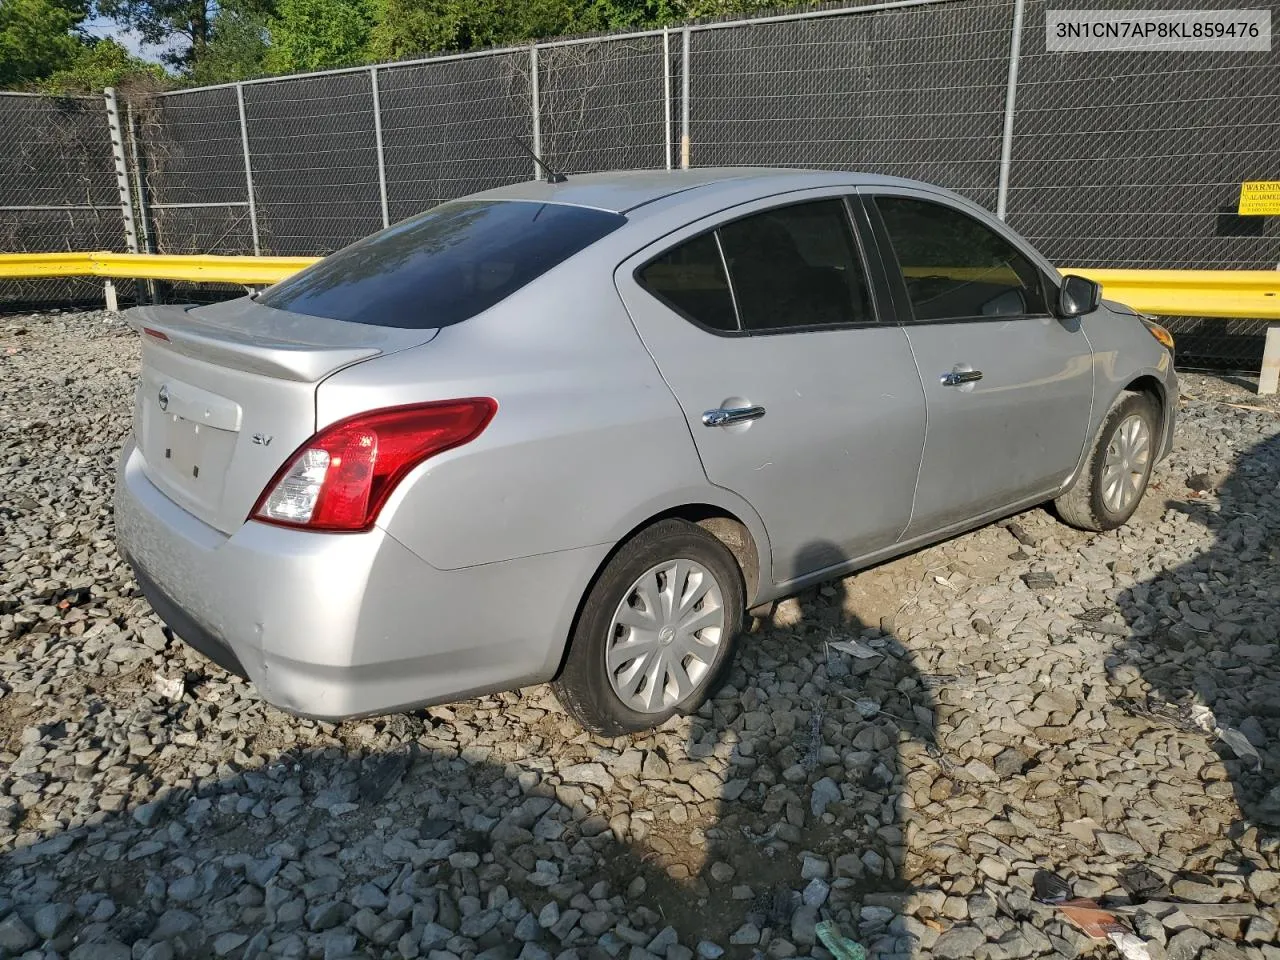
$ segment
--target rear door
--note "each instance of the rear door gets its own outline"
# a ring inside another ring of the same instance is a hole
[[[1094,395],[1092,350],[1078,320],[1059,320],[1048,307],[1055,288],[1048,274],[1002,228],[935,194],[906,188],[861,188],[881,251],[899,295],[905,328],[926,394],[928,431],[908,538],[936,531],[997,509],[1054,492],[1075,468],[1085,440]]]
[[[826,192],[753,203],[679,231],[623,264],[616,273],[616,284],[644,342],[681,405],[709,480],[744,497],[761,516],[770,538],[774,580],[784,582],[894,543],[907,526],[924,436],[924,399],[905,335],[895,323],[879,323],[875,297],[843,197]]]

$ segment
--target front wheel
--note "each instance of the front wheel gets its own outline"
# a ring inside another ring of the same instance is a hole
[[[1147,487],[1155,460],[1158,412],[1150,397],[1142,394],[1124,394],[1114,405],[1104,420],[1081,472],[1069,490],[1054,501],[1058,514],[1068,524],[1087,531],[1103,531],[1117,528],[1127,522],[1137,508]]]
[[[588,593],[576,625],[563,670],[551,686],[562,705],[583,727],[602,735],[615,736],[655,727],[674,715],[692,712],[702,704],[730,661],[734,639],[743,626],[746,591],[738,564],[724,544],[694,523],[673,519],[655,523],[622,546],[606,565]]]

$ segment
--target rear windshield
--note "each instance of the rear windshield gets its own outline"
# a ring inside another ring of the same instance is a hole
[[[624,216],[579,206],[521,201],[461,201],[445,204],[361,240],[266,290],[258,299],[267,306],[302,314],[364,324],[413,329],[435,328],[460,322],[494,305],[550,269],[625,223]]]

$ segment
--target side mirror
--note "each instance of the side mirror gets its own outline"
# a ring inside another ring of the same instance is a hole
[[[1100,306],[1102,287],[1097,283],[1079,275],[1065,275],[1059,290],[1057,314],[1063,318],[1073,318],[1093,312]]]

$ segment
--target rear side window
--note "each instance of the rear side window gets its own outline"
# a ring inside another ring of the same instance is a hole
[[[706,327],[722,331],[736,331],[738,327],[733,300],[714,233],[709,233],[677,246],[644,267],[639,274],[641,283],[652,293],[685,316]]]
[[[833,198],[769,210],[722,226],[718,231],[745,331],[772,331],[795,327],[830,326],[873,322],[866,281],[856,250],[844,201]]]
[[[875,322],[867,284],[843,200],[831,199],[779,207],[734,221],[675,247],[639,270],[641,284],[667,304],[704,327],[724,332],[771,333],[796,328],[837,326]]]
[[[874,200],[893,246],[917,321],[929,321],[1043,314],[1047,312],[1041,272],[1008,240],[977,220],[954,208],[923,200],[881,196]]]
[[[423,330],[454,324],[484,311],[626,222],[619,214],[581,207],[523,201],[462,201],[444,204],[344,248],[311,267],[269,288],[258,298],[260,303],[282,310],[362,324]]]

